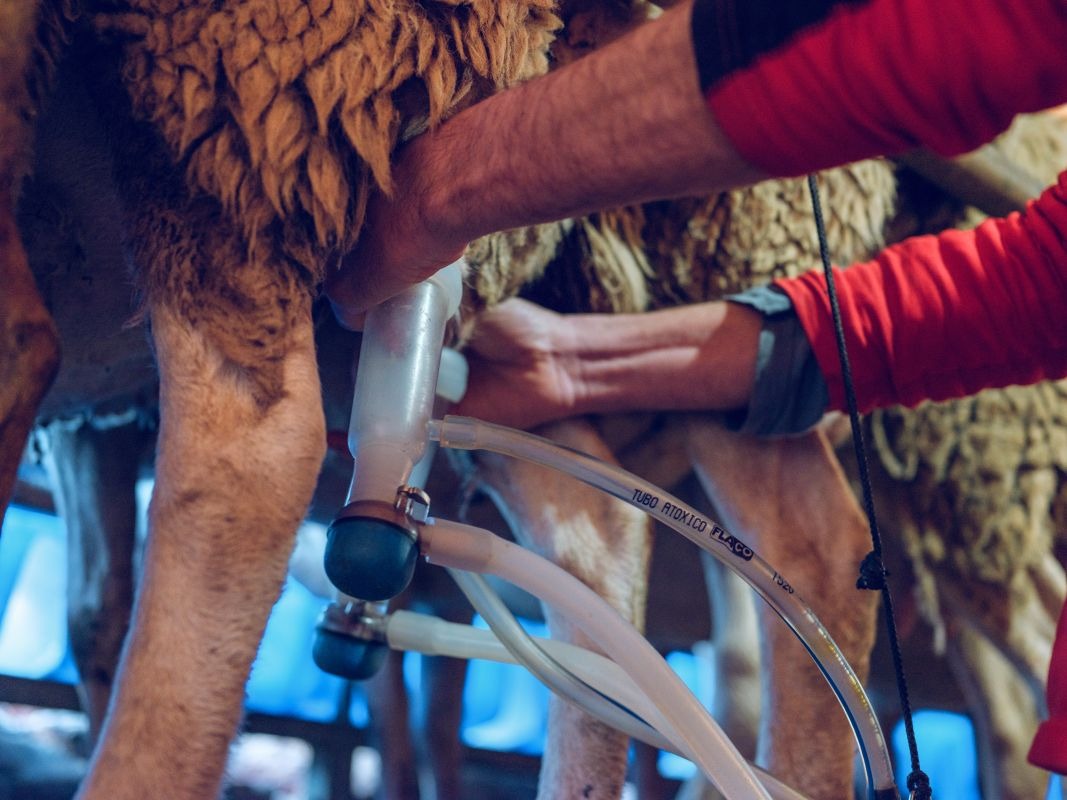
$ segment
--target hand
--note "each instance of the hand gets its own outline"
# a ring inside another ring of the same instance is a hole
[[[466,354],[470,368],[468,388],[464,398],[449,412],[519,428],[530,428],[542,423],[571,416],[576,413],[577,381],[574,374],[575,360],[567,355],[570,329],[567,317],[520,299],[513,299],[485,312],[479,320]]]
[[[410,286],[418,283],[461,256],[466,246],[466,240],[426,212],[428,191],[419,178],[421,172],[415,139],[405,150],[394,171],[394,184],[392,197],[376,191],[369,201],[365,221],[355,248],[343,258],[339,269],[327,276],[325,290],[340,324],[352,330],[360,330],[367,310]]]

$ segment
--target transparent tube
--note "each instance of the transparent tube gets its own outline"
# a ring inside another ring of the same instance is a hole
[[[672,743],[656,730],[592,689],[557,661],[526,632],[481,575],[462,570],[448,569],[450,574],[475,609],[487,623],[498,640],[520,663],[548,688],[564,699],[583,709],[606,724],[633,738],[637,738],[659,749],[672,749]]]
[[[477,659],[517,665],[517,660],[497,638],[493,631],[446,621],[436,617],[398,609],[388,616],[387,633],[389,646],[394,649],[469,660]],[[565,642],[537,637],[531,637],[546,652],[580,680],[646,720],[654,720],[661,715],[619,666],[601,654]],[[750,764],[774,800],[806,800],[804,796],[757,766]],[[670,751],[693,760],[677,743],[671,742]]]
[[[479,528],[443,520],[434,520],[433,524],[421,527],[427,561],[445,566],[494,574],[522,588],[553,606],[579,627],[620,666],[627,672],[634,682],[660,709],[668,738],[678,742],[694,759],[703,772],[726,796],[736,800],[750,798],[771,799],[744,759],[695,697],[645,638],[598,595],[575,577],[555,565],[516,545]]]
[[[541,437],[468,418],[450,416],[429,423],[430,437],[451,448],[488,450],[546,466],[570,475],[642,510],[686,537],[741,575],[770,605],[806,648],[840,701],[853,728],[868,777],[870,794],[895,792],[892,767],[884,738],[873,709],[861,683],[826,629],[783,577],[749,547],[699,512],[652,484],[618,467],[600,461],[585,453],[558,445]]]
[[[479,659],[516,664],[516,659],[491,631],[446,621],[434,617],[398,609],[389,615],[386,629],[390,648],[465,659]],[[614,662],[604,656],[581,647],[550,639],[536,638],[537,644],[578,678],[646,719],[651,719],[648,701],[625,672]]]

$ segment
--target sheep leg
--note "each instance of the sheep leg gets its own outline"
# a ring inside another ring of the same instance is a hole
[[[217,795],[230,742],[241,715],[244,685],[271,607],[280,593],[296,530],[308,506],[326,445],[308,297],[262,297],[264,307],[293,309],[293,323],[288,326],[263,325],[252,344],[268,343],[279,358],[252,366],[236,363],[223,353],[217,339],[169,307],[155,303],[150,313],[161,377],[161,418],[156,475],[142,580],[108,718],[80,798],[119,800],[162,795],[177,799],[200,800]],[[242,322],[253,320],[261,298],[243,297]],[[249,285],[269,286],[269,277],[250,267]],[[265,397],[261,372],[270,369],[276,391]]]
[[[59,340],[57,330],[38,293],[17,228],[14,207],[20,170],[28,163],[29,121],[33,115],[29,86],[31,53],[35,37],[39,2],[35,0],[0,0],[0,288],[0,394],[0,521],[11,497],[20,460],[40,402],[53,380],[59,363]]]
[[[365,688],[374,738],[378,750],[382,757],[381,787],[379,793],[383,800],[416,800],[420,797],[417,767],[410,735],[408,696],[403,673],[403,654],[394,651],[389,653],[381,671],[366,682]]]
[[[40,403],[55,377],[59,362],[59,337],[54,322],[45,308],[34,281],[16,227],[13,208],[8,204],[8,197],[0,197],[0,298],[0,521],[12,494],[19,464]],[[0,193],[4,191],[0,180]]]
[[[697,473],[730,530],[747,542],[772,564],[778,567],[827,627],[862,680],[867,674],[874,639],[876,595],[855,591],[856,566],[870,547],[866,522],[822,433],[815,432],[792,439],[762,441],[734,435],[707,419],[692,420],[689,445]],[[830,800],[851,795],[853,744],[850,728],[834,697],[799,643],[767,606],[760,612],[764,687],[758,758],[774,772],[807,796]]]
[[[478,475],[485,488],[496,498],[516,535],[527,545],[579,577],[637,627],[643,627],[651,528],[645,514],[563,476],[530,464],[492,457]],[[619,798],[625,777],[627,755],[626,738],[566,703],[553,699],[549,713],[549,732],[542,765],[538,797],[547,800],[555,798]],[[610,461],[611,453],[588,422],[573,420],[545,427],[541,433],[561,443]],[[595,647],[588,638],[550,608],[545,613],[553,636],[589,647]]]
[[[716,667],[716,679],[712,708],[713,714],[742,754],[749,758],[755,758],[760,714],[760,670],[757,608],[752,590],[744,581],[718,561],[702,553],[713,624],[713,657]]]
[[[967,700],[967,706],[975,725],[983,797],[989,800],[1020,800],[1045,796],[1049,774],[1028,764],[1026,758],[1032,734],[1040,720],[1029,683],[985,635],[965,623],[957,627],[947,641],[947,657]]]
[[[743,580],[707,553],[701,553],[713,624],[712,644],[716,678],[711,708],[713,715],[745,758],[754,759],[757,751],[760,711],[759,621],[753,592]],[[675,800],[721,800],[722,794],[699,773],[684,784]]]
[[[143,452],[153,435],[137,423],[101,430],[88,423],[73,424],[60,421],[47,426],[48,452],[46,462],[54,489],[58,510],[66,525],[68,540],[68,621],[72,651],[80,674],[79,695],[89,717],[91,740],[97,739],[107,708],[123,642],[128,628],[134,593],[134,555],[137,517],[135,491],[139,461],[133,454]]]
[[[966,620],[985,635],[1015,667],[1028,683],[1035,699],[1043,705],[1047,673],[1057,623],[1065,594],[1064,570],[1053,553],[1049,552],[1029,566],[1010,587],[982,584],[964,592],[947,580],[939,586],[944,603],[958,618]]]
[[[423,690],[421,694],[423,702],[421,726],[424,732],[423,745],[435,789],[433,796],[439,800],[458,800],[463,796],[459,772],[463,757],[459,734],[462,718],[462,701],[468,663],[463,660],[440,657],[424,657],[422,666]],[[467,614],[449,621],[469,623],[471,618]]]

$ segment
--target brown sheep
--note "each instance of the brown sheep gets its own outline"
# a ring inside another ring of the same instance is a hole
[[[295,529],[310,498],[325,442],[311,331],[311,299],[316,282],[356,236],[371,184],[388,185],[388,156],[399,140],[489,91],[545,69],[545,50],[558,21],[546,1],[447,3],[235,2],[85,2],[77,9],[48,1],[2,0],[0,177],[6,197],[0,209],[0,276],[7,290],[0,299],[3,398],[0,402],[0,492],[7,500],[25,436],[56,365],[55,330],[37,295],[15,230],[13,201],[28,164],[31,123],[53,59],[60,57],[64,35],[74,40],[62,57],[78,59],[116,150],[116,182],[124,209],[124,235],[137,273],[160,373],[161,428],[144,576],[107,721],[82,793],[86,797],[142,797],[165,785],[168,796],[202,798],[217,791],[229,740],[238,724],[243,684],[270,607],[279,590]]]
[[[135,260],[148,271],[142,281],[163,375],[163,437],[160,456],[161,488],[153,513],[157,531],[149,559],[150,580],[140,601],[139,621],[150,623],[128,648],[126,673],[133,678],[165,666],[180,693],[183,674],[168,658],[178,640],[195,653],[194,641],[166,619],[161,606],[180,613],[182,590],[191,585],[163,575],[161,564],[231,563],[248,549],[231,508],[214,497],[223,485],[262,478],[262,491],[238,499],[267,510],[283,485],[293,492],[292,499],[264,520],[263,574],[235,575],[225,591],[219,582],[202,588],[221,599],[241,580],[264,608],[278,588],[280,556],[314,472],[321,421],[307,418],[294,430],[293,421],[315,404],[315,382],[309,363],[308,304],[310,289],[328,263],[352,243],[371,184],[388,185],[388,156],[397,140],[495,85],[503,85],[536,71],[554,21],[546,4],[526,3],[530,32],[514,32],[490,4],[460,4],[467,21],[443,27],[443,18],[396,15],[393,4],[370,5],[363,17],[338,3],[263,2],[223,7],[177,2],[100,3],[92,18],[108,40],[120,42],[122,79],[130,90],[135,117],[155,124],[163,143],[140,128],[124,129],[122,114],[112,120],[128,147],[118,175],[129,210]],[[157,697],[142,678],[123,687],[110,724],[116,731],[150,722],[138,704]],[[210,621],[228,632],[235,675],[263,619],[211,617]],[[687,274],[670,271],[642,295],[657,298],[695,297],[708,288],[686,283]],[[268,453],[254,452],[274,435],[297,469],[271,485]],[[405,56],[370,62],[362,56],[360,34],[399,43]],[[110,767],[138,760],[114,732],[96,763]],[[611,247],[625,277],[642,268],[642,257]],[[96,77],[94,91],[110,107],[122,108],[126,100]],[[211,774],[219,759],[206,753],[202,764],[179,763],[176,772]],[[590,253],[605,239],[596,219],[581,226]],[[607,297],[628,297],[626,283],[600,275]],[[232,709],[233,680],[214,686],[218,701]],[[165,725],[203,716],[201,711],[180,707]],[[373,75],[370,93],[352,85],[352,74]],[[860,227],[876,230],[883,208],[874,207]],[[190,189],[170,172],[174,158],[185,167]],[[717,225],[715,206],[689,210]],[[215,727],[215,739],[229,737],[233,716]],[[629,593],[618,602],[639,618],[639,605]],[[195,524],[187,540],[178,539],[179,519]],[[796,770],[807,766],[799,755],[782,756]],[[503,46],[498,34],[520,38],[518,46]],[[877,247],[876,236],[859,236],[864,248]],[[813,456],[826,462],[825,446],[815,443]],[[208,256],[228,262],[225,270],[208,265]],[[846,248],[837,253],[843,260],[861,255]],[[828,481],[840,484],[840,476],[828,465]],[[585,262],[601,272],[602,258]],[[393,111],[409,104],[422,112]],[[89,785],[107,793],[106,782]],[[459,46],[447,48],[450,32]]]
[[[362,214],[358,191],[325,185],[315,171],[325,139],[341,135],[346,148],[356,143],[349,126],[341,124],[342,133],[311,124],[309,118],[293,120],[291,100],[300,94],[282,86],[274,104],[257,116],[246,110],[263,98],[241,93],[258,83],[241,84],[243,71],[283,70],[285,47],[257,49],[256,43],[232,39],[234,26],[194,4],[133,5],[114,15],[109,8],[94,19],[110,38],[120,34],[123,51],[122,76],[133,92],[135,112],[157,123],[170,153],[161,153],[152,137],[139,130],[116,131],[138,157],[130,159],[128,151],[118,168],[121,193],[142,200],[131,214],[135,261],[151,266],[143,284],[164,375],[162,465],[161,485],[166,485],[166,468],[182,473],[182,461],[167,461],[167,346],[183,347],[182,316],[219,338],[208,345],[224,354],[222,374],[239,378],[238,397],[246,389],[255,409],[272,409],[287,398],[278,399],[279,365],[283,362],[287,335],[300,317],[291,301],[263,309],[255,300],[262,280],[291,300],[299,295],[324,259],[348,244],[338,235],[344,221]],[[634,541],[633,558],[612,546],[626,575],[610,581],[618,605],[633,619],[640,620],[640,595],[635,596],[647,554],[647,537]],[[170,157],[183,157],[189,149],[185,165],[195,188],[216,195],[228,217],[235,214],[244,227],[243,236],[225,236],[209,226],[218,210],[207,200],[186,203],[183,187],[168,173]],[[187,252],[195,256],[205,247],[244,267],[217,271],[198,264],[192,274],[182,262]],[[609,295],[634,277],[630,264],[623,264],[622,277],[603,270],[599,281]],[[248,17],[262,36],[281,35],[277,15],[271,17],[269,3],[263,17]],[[195,445],[188,453],[229,472],[238,456],[220,457]],[[298,151],[288,163],[284,152],[270,153],[269,161],[251,155],[286,138]],[[203,105],[206,85],[228,97],[224,110],[211,112]],[[244,248],[267,261],[275,250],[282,252],[277,271],[265,270],[247,260]],[[211,543],[218,564],[228,563],[241,544]],[[105,102],[121,106],[124,98],[107,85],[92,87]],[[514,236],[493,246],[496,255],[523,249],[520,236]],[[280,179],[276,174],[279,162],[299,165],[291,182]],[[172,541],[172,550],[158,555],[155,560],[167,564],[180,557],[181,546]],[[119,719],[138,719],[138,712],[118,698]],[[493,272],[487,267],[478,273],[480,295],[493,299],[483,287]],[[195,487],[183,493],[199,503],[204,480],[191,480]],[[195,237],[183,226],[186,213],[198,221]],[[133,676],[150,674],[155,662],[149,657],[149,666],[127,671]],[[208,417],[226,407],[212,401],[202,412]],[[130,652],[152,651],[134,636]],[[327,203],[307,187],[326,189]],[[164,627],[156,618],[145,629],[155,632]],[[172,384],[173,395],[181,397],[186,386]],[[149,686],[125,690],[150,696]],[[617,773],[623,760],[616,756],[610,769]],[[539,250],[545,246],[544,232],[534,240]],[[297,34],[305,32],[303,20],[293,23]],[[143,611],[151,584],[147,585],[140,603]],[[312,222],[294,230],[293,219]],[[374,172],[372,156],[362,178]],[[166,330],[175,332],[176,341],[162,338]],[[340,11],[341,19],[329,23],[352,24]],[[118,760],[129,756],[118,743]],[[326,19],[331,6],[317,6]],[[211,442],[213,420],[205,419]],[[146,165],[155,172],[149,180],[143,171]],[[222,60],[209,58],[207,53],[220,52]],[[274,573],[281,547],[275,547]],[[578,752],[573,748],[561,748],[568,756]],[[619,786],[619,780],[606,780],[607,786]],[[172,365],[184,376],[180,361]],[[233,512],[218,512],[224,521]],[[157,500],[155,514],[159,517],[161,501]],[[575,762],[588,764],[589,758],[581,757]],[[629,25],[625,12],[617,17]],[[244,144],[234,152],[235,140]],[[175,94],[180,77],[181,95]],[[584,229],[590,239],[593,227]]]

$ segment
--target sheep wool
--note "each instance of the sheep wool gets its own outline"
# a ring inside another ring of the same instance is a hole
[[[9,201],[17,198],[19,186],[30,166],[30,151],[28,130],[36,116],[65,38],[66,25],[75,15],[73,0],[41,3],[36,0],[0,0],[0,107],[6,111],[0,115],[0,192],[7,192]]]
[[[547,69],[547,48],[559,23],[550,0],[224,0],[100,0],[94,19],[97,29],[121,45],[123,79],[133,101],[134,114],[158,127],[173,160],[185,166],[190,188],[216,198],[252,250],[257,239],[267,238],[314,281],[321,279],[324,268],[355,243],[372,186],[390,191],[390,155],[399,140],[438,122],[476,99]]]
[[[804,179],[772,180],[751,187],[708,197],[659,202],[608,211],[585,218],[580,227],[582,238],[580,268],[595,289],[592,304],[597,310],[626,312],[719,298],[778,277],[795,274],[814,267],[819,259],[810,199]],[[885,229],[895,210],[896,183],[892,167],[885,161],[873,159],[819,174],[832,258],[843,263],[874,254],[885,242]]]

